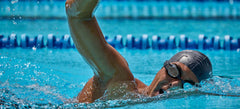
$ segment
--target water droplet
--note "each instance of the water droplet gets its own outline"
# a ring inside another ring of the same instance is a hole
[[[17,23],[18,22],[12,21],[15,26]]]
[[[18,0],[12,0],[11,3],[12,4],[14,4],[18,2]]]
[[[31,63],[30,62],[25,64],[24,65],[28,68]]]
[[[0,72],[0,76],[2,76],[4,72],[2,72],[4,71]]]
[[[10,11],[10,7],[7,7],[7,10]]]
[[[32,47],[32,50],[36,51],[37,48],[36,47]]]

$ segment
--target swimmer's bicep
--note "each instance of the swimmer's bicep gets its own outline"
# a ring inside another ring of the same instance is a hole
[[[123,58],[121,54],[116,51],[111,45],[107,44],[107,49],[104,53],[105,55],[101,58],[104,60],[98,60],[101,61],[98,66],[100,67],[98,68],[102,70],[102,71],[98,73],[101,79],[106,80],[114,78],[116,80],[132,80],[134,79],[132,73],[130,71],[127,61]]]

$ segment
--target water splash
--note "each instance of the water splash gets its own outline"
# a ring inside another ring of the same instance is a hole
[[[1,102],[5,105],[9,104],[7,105],[15,106],[16,102],[18,104],[61,104],[68,99],[73,97],[71,96],[65,95],[65,93],[69,93],[68,88],[78,89],[79,86],[68,82],[62,78],[58,76],[57,76],[55,71],[50,71],[49,69],[45,69],[35,64],[30,62],[26,62],[25,60],[18,59],[6,57],[7,56],[2,56],[0,62],[0,72],[4,72],[6,73],[1,73],[0,80],[0,88]]]
[[[225,78],[217,76],[212,77],[214,78],[209,79],[206,81],[202,83],[202,86],[199,90],[205,93],[216,95],[229,96],[233,96],[240,97],[240,79],[238,78]]]

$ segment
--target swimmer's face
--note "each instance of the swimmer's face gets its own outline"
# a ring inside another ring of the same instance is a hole
[[[195,74],[185,65],[179,62],[175,62],[172,64],[176,64],[182,71],[181,78],[181,80],[176,78],[171,78],[173,77],[169,76],[165,68],[164,68],[158,72],[151,85],[149,86],[151,90],[148,94],[151,96],[156,96],[156,95],[164,93],[164,91],[168,91],[172,89],[181,88],[183,87],[183,81],[188,82],[192,84],[196,83],[200,83],[199,82]]]

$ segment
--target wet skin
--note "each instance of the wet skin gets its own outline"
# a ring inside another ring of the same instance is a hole
[[[116,93],[111,95],[109,99],[119,98],[115,96],[118,92],[114,89],[120,88],[124,82],[124,88],[118,89],[122,92],[116,95],[120,95],[119,96],[123,93],[132,92],[141,94],[147,96],[155,96],[162,93],[170,88],[175,87],[181,87],[182,85],[181,81],[175,78],[171,78],[164,67],[159,70],[156,75],[149,87],[142,82],[134,77],[129,68],[127,61],[110,45],[106,42],[101,30],[96,19],[92,14],[99,0],[67,0],[65,5],[66,7],[66,14],[67,12],[69,26],[72,38],[77,49],[82,56],[90,66],[93,69],[94,75],[86,84],[82,90],[78,95],[77,98],[79,102],[91,103],[98,99],[104,95],[106,90],[109,92],[109,96],[112,93]],[[185,65],[179,62],[174,62],[171,64],[176,64],[182,71],[181,80],[188,80],[197,83],[199,82],[197,78],[191,70]]]

